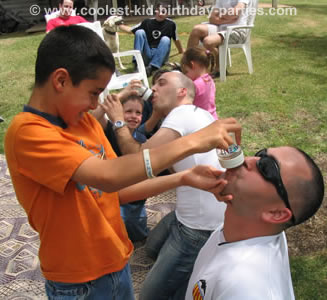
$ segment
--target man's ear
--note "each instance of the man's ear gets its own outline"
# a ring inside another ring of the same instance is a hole
[[[50,75],[54,89],[58,92],[64,91],[63,90],[69,81],[71,81],[68,71],[64,68],[58,68]]]
[[[187,94],[187,89],[185,88],[179,88],[178,92],[178,96],[184,98]]]
[[[284,208],[277,208],[262,212],[262,218],[265,222],[269,223],[278,224],[285,223],[290,220],[292,216],[292,212],[287,208],[286,207]]]

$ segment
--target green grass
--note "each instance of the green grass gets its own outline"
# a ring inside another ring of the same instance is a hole
[[[320,253],[322,254],[311,256],[295,257],[291,258],[292,272],[292,276],[296,294],[296,299],[307,300],[325,300],[327,293],[327,251]]]
[[[306,1],[302,0],[288,0],[286,4],[296,6],[297,16],[257,16],[252,36],[252,54],[255,72],[249,76],[244,55],[240,49],[232,50],[232,66],[229,70],[230,75],[225,83],[216,82],[217,92],[216,100],[219,117],[236,117],[243,126],[242,146],[246,154],[252,154],[260,148],[267,146],[291,145],[299,147],[316,157],[326,176],[327,170],[327,66],[327,5],[325,0]],[[0,124],[0,153],[3,153],[3,139],[5,131],[14,115],[20,111],[29,98],[34,81],[34,65],[37,48],[44,34],[27,35],[20,33],[0,37],[0,89],[1,93],[0,104],[0,114],[6,121]],[[310,299],[326,299],[327,291],[327,252],[326,248],[320,252],[305,256],[291,257],[291,266],[296,299],[301,300]],[[185,48],[189,33],[193,25],[205,21],[205,17],[180,17],[176,19],[182,43]],[[120,34],[121,50],[132,49],[133,41],[130,35]],[[180,55],[171,56],[171,61],[180,61]],[[171,55],[178,52],[173,45]],[[267,0],[261,2],[272,3]]]

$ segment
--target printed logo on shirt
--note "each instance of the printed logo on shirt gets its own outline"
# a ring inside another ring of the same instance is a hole
[[[203,300],[205,295],[206,289],[206,281],[204,280],[199,280],[194,286],[192,293],[193,297],[194,300]]]
[[[160,38],[161,34],[162,33],[158,30],[153,30],[152,33],[153,38],[156,39]]]
[[[79,140],[81,141],[78,141],[78,144],[87,149],[95,156],[103,160],[106,159],[105,151],[103,145],[97,145],[92,149],[85,144],[83,140]],[[96,200],[97,199],[101,197],[103,192],[100,190],[92,187],[88,187],[87,185],[76,182],[76,187],[79,191],[83,191],[87,186],[89,190],[93,195]]]

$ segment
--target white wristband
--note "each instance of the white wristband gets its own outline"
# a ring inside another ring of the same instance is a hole
[[[151,162],[149,153],[149,149],[144,149],[143,151],[143,155],[145,167],[146,173],[148,178],[153,178],[156,176],[153,174],[152,165],[151,167]]]

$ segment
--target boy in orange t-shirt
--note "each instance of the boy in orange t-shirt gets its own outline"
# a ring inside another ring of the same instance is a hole
[[[21,112],[12,121],[5,136],[5,153],[17,198],[28,215],[29,223],[39,234],[41,243],[39,253],[41,269],[46,279],[46,292],[50,299],[81,299],[134,299],[130,272],[128,261],[133,249],[120,214],[119,205],[155,195],[169,189],[182,185],[189,185],[218,193],[225,187],[226,181],[219,178],[221,172],[209,167],[202,166],[164,177],[151,178],[156,174],[181,159],[195,152],[205,152],[215,147],[226,148],[232,141],[227,131],[234,131],[240,139],[240,127],[234,119],[222,120],[192,135],[178,139],[161,147],[117,158],[96,119],[87,112],[97,107],[99,94],[105,89],[115,69],[114,59],[108,47],[92,30],[79,26],[62,26],[51,31],[40,44],[37,55],[35,73],[35,85],[28,103]]]

